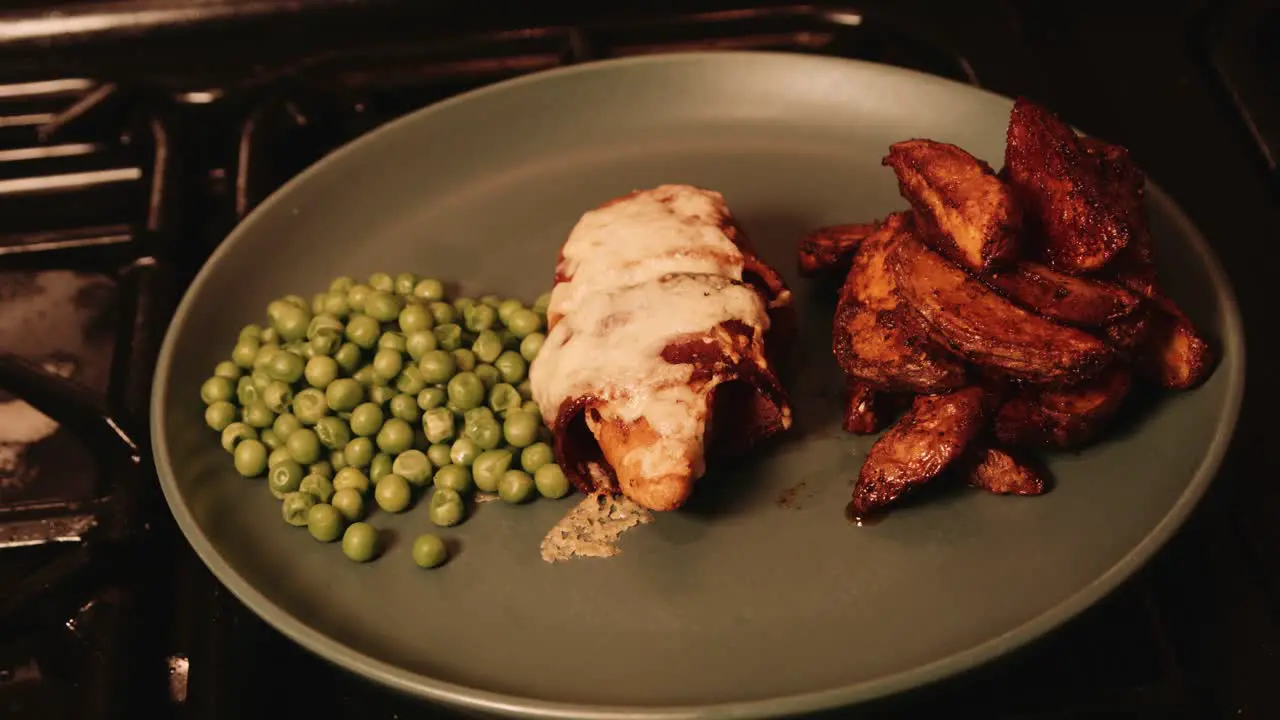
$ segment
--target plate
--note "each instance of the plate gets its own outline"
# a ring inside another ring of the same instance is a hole
[[[846,705],[920,685],[994,659],[1064,622],[1116,587],[1154,553],[1182,523],[1210,482],[1232,432],[1242,392],[1244,355],[1239,314],[1225,275],[1203,238],[1166,195],[1153,186],[1147,197],[1162,272],[1170,292],[1222,350],[1223,360],[1207,383],[1193,391],[1160,395],[1098,445],[1050,459],[1055,489],[1039,499],[996,497],[959,489],[899,509],[880,524],[857,528],[844,518],[851,485],[872,440],[840,431],[841,377],[829,350],[832,299],[795,274],[796,238],[816,226],[875,218],[905,206],[881,158],[892,141],[919,136],[957,144],[999,167],[1011,101],[967,86],[889,66],[809,56],[761,53],[672,54],[604,62],[533,75],[466,94],[395,121],[335,152],[290,182],[255,210],[214,253],[185,295],[165,339],[155,379],[151,421],[158,475],[176,520],[201,558],[235,595],[284,634],[342,667],[408,693],[469,710],[545,718],[758,718]],[[246,322],[260,321],[268,300],[287,293],[310,295],[338,275],[404,269],[459,282],[466,293],[501,292],[530,300],[549,289],[557,250],[581,212],[632,189],[670,182],[690,183],[720,190],[764,257],[787,276],[800,312],[799,373],[790,379],[797,424],[785,441],[710,472],[687,507],[625,535],[618,557],[547,565],[539,559],[539,540],[575,501],[485,505],[449,534],[461,549],[448,566],[426,573],[409,561],[409,540],[430,528],[424,506],[400,516],[375,518],[394,538],[380,561],[360,566],[284,523],[264,483],[240,478],[203,420],[198,388]]]

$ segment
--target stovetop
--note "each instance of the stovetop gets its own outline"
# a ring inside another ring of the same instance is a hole
[[[922,717],[967,710],[976,716],[1005,718],[1280,717],[1280,539],[1275,464],[1262,451],[1276,380],[1264,371],[1276,345],[1257,320],[1267,303],[1261,270],[1276,257],[1280,89],[1273,81],[1280,62],[1280,3],[1260,0],[1166,2],[1160,14],[1123,13],[1124,0],[1074,2],[1069,11],[1026,2],[809,4],[686,2],[682,14],[549,2],[515,11],[387,0],[234,1],[120,0],[42,9],[51,3],[0,2],[0,351],[23,359],[0,358],[0,481],[0,716],[18,718],[134,718],[145,711],[176,718],[332,717],[453,717],[333,668],[271,630],[213,579],[174,527],[155,485],[144,428],[152,365],[168,317],[194,272],[237,220],[277,187],[330,149],[403,113],[469,89],[530,72],[588,60],[673,50],[766,49],[855,57],[907,66],[1006,94],[1026,94],[1048,103],[1089,131],[1126,145],[1212,239],[1236,286],[1249,334],[1249,390],[1239,431],[1219,479],[1187,526],[1152,563],[1106,601],[1049,637],[987,668],[838,717]]]

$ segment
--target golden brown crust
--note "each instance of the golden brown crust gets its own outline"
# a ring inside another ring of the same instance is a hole
[[[893,169],[898,179],[900,192],[910,203],[930,245],[946,257],[975,272],[981,272],[1004,264],[1016,256],[1022,220],[1021,211],[1008,187],[996,177],[990,166],[955,145],[928,140],[915,139],[893,144],[883,163]]]
[[[1181,390],[1194,387],[1206,379],[1216,363],[1216,357],[1211,347],[1177,305],[1163,295],[1155,295],[1152,299],[1151,327],[1137,353],[1136,366],[1144,376],[1164,388]]]
[[[860,434],[872,434],[880,430],[882,417],[877,405],[877,391],[865,383],[854,378],[847,378],[842,426],[845,432]]]
[[[932,329],[936,338],[966,360],[1001,371],[1011,377],[1038,383],[1070,383],[1097,373],[1111,359],[1112,353],[1100,340],[1078,329],[1059,324],[1018,307],[912,237],[900,237],[890,255],[888,263],[902,298]]]
[[[1124,365],[1116,365],[1102,376],[1093,381],[1076,387],[1060,389],[1028,388],[1005,401],[995,415],[995,435],[1001,443],[1010,446],[1068,448],[1077,447],[1092,440],[1105,426],[1128,394],[1131,386],[1131,372]]]
[[[811,277],[830,274],[843,276],[847,273],[853,257],[861,243],[878,229],[878,223],[862,223],[831,226],[820,228],[801,238],[798,244],[797,254],[799,271],[802,276]]]
[[[1008,494],[1026,496],[1034,496],[1043,494],[1047,488],[1044,476],[1023,459],[1016,457],[1008,451],[987,445],[982,445],[971,448],[964,458],[961,470],[966,481],[973,487],[995,494]]]
[[[971,387],[944,394],[916,396],[910,409],[881,436],[869,451],[853,491],[852,509],[857,516],[864,517],[884,508],[912,489],[934,478],[959,457],[981,428],[984,413],[983,392],[980,388]]]
[[[900,301],[896,282],[886,263],[890,251],[907,230],[906,218],[900,213],[888,217],[878,231],[862,242],[841,291],[833,326],[833,352],[846,373],[878,389],[892,391],[934,392],[959,387],[965,383],[965,370],[962,363],[932,340],[921,324]]]
[[[1042,234],[1044,256],[1052,267],[1068,273],[1098,271],[1129,243],[1132,233],[1126,208],[1106,186],[1101,162],[1087,151],[1083,142],[1072,129],[1044,107],[1021,97],[1014,105],[1008,128],[1005,163],[1009,181],[1026,213],[1028,223]]]
[[[982,276],[983,281],[1016,303],[1045,317],[1080,327],[1097,327],[1113,323],[1131,314],[1140,305],[1140,298],[1117,284],[1061,273],[1039,263],[1027,261],[1017,263],[1006,269],[992,271]]]

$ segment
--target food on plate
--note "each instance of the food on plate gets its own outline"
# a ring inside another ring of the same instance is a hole
[[[929,392],[961,387],[966,381],[963,363],[954,355],[932,340],[928,330],[912,313],[902,300],[896,278],[888,266],[888,257],[896,245],[911,234],[907,215],[896,213],[887,217],[876,232],[864,240],[856,254],[839,296],[833,333],[833,353],[846,373],[881,389]]]
[[[562,246],[547,311],[548,333],[530,373],[533,396],[555,438],[555,451],[565,475],[583,492],[618,492],[649,510],[674,510],[683,504],[704,472],[708,456],[741,452],[791,426],[791,410],[774,368],[791,329],[791,294],[776,272],[759,259],[719,193],[687,185],[664,185],[619,197],[583,214]]]
[[[269,303],[266,326],[248,325],[241,331],[228,360],[219,363],[200,389],[207,426],[218,432],[236,470],[247,478],[266,475],[269,492],[281,502],[281,515],[288,524],[306,528],[318,542],[340,541],[345,556],[362,563],[378,556],[377,530],[363,519],[373,506],[390,515],[411,510],[418,498],[429,495],[425,520],[439,527],[452,527],[467,519],[467,498],[478,489],[515,505],[539,496],[558,500],[570,488],[550,449],[551,435],[533,398],[527,369],[542,350],[548,295],[531,305],[492,295],[448,298],[442,281],[405,274],[373,273],[365,284],[343,276],[309,301],[293,294]]]
[[[1124,148],[1078,135],[1048,110],[1020,98],[1010,115],[1004,167],[997,173],[956,146],[920,139],[893,144],[885,159],[911,209],[866,222],[817,230],[799,241],[800,264],[809,273],[846,271],[832,325],[832,351],[846,375],[843,426],[849,433],[868,434],[888,425],[869,452],[854,487],[851,511],[861,517],[884,510],[915,488],[945,475],[994,494],[1032,496],[1047,492],[1048,480],[1023,450],[1079,448],[1100,438],[1139,381],[1171,389],[1193,388],[1209,375],[1217,358],[1205,338],[1161,287],[1143,201],[1144,177]],[[906,397],[912,404],[899,418],[893,405]]]
[[[866,516],[891,503],[911,489],[932,479],[964,452],[970,442],[981,429],[985,410],[982,388],[969,387],[954,391],[929,395],[917,395],[908,411],[891,426],[869,452],[860,472],[853,494],[852,511],[859,517]]]
[[[859,244],[877,230],[879,226],[875,223],[838,225],[821,228],[804,237],[800,242],[798,252],[798,265],[800,273],[807,277],[816,277],[828,273],[841,276],[846,273]]]
[[[1059,324],[1017,306],[911,236],[905,234],[895,245],[887,263],[894,277],[899,296],[922,319],[934,338],[961,357],[981,366],[998,370],[1013,378],[1035,382],[1067,383],[1091,376],[1110,361],[1112,355],[1104,342],[1082,330]]]
[[[1041,241],[1037,249],[1050,265],[1065,272],[1086,272],[1100,270],[1130,242],[1133,231],[1124,201],[1113,189],[1102,161],[1089,152],[1084,140],[1044,107],[1021,97],[1014,105],[1009,122],[1005,154],[1005,167],[1009,184],[1023,206],[1027,221],[1034,227]]]
[[[997,178],[989,165],[954,145],[923,139],[915,139],[893,144],[883,162],[896,173],[901,193],[911,204],[920,233],[940,254],[972,271],[980,272],[1013,259],[1018,253],[1018,236],[1022,225],[1021,207],[1014,202],[1010,188]]]

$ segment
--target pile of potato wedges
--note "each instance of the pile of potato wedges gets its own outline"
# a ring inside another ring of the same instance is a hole
[[[1034,448],[1076,448],[1098,438],[1138,381],[1169,389],[1190,389],[1210,374],[1215,358],[1207,342],[1159,284],[1143,201],[1144,176],[1124,148],[1079,136],[1044,106],[1019,98],[1010,115],[1003,168],[999,173],[958,146],[916,138],[892,145],[882,163],[892,169],[909,209],[869,223],[824,227],[803,238],[798,247],[800,272],[810,277],[843,275],[833,326],[832,350],[847,376],[844,429],[865,435],[888,427],[869,452],[854,489],[851,511],[861,518],[875,515],[912,490],[939,476],[957,474],[972,486],[1000,494],[1037,495],[1046,491],[1046,479],[1024,452]]]

